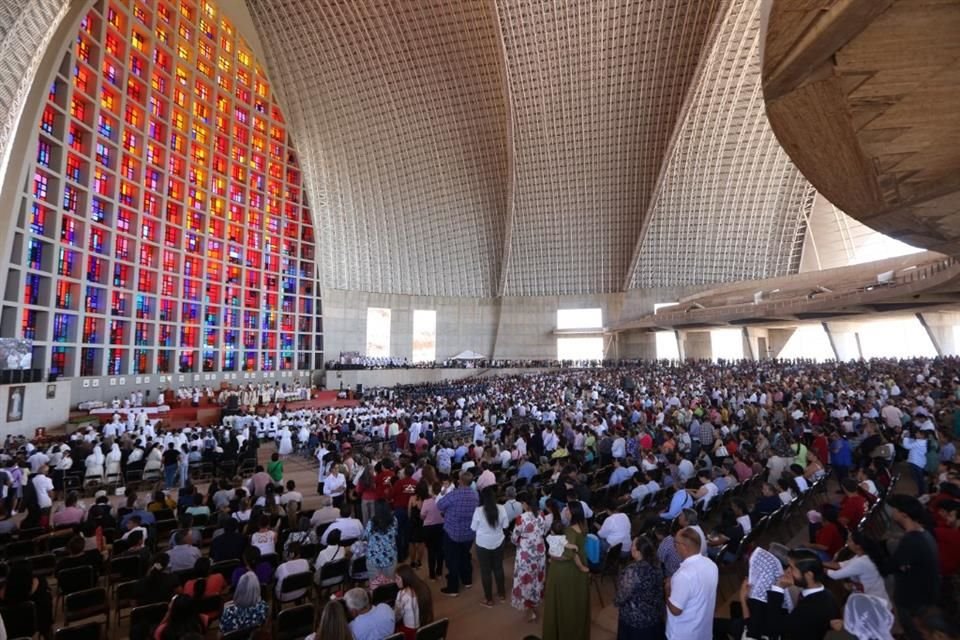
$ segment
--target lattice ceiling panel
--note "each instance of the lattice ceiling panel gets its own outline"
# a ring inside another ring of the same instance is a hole
[[[621,290],[667,147],[720,2],[715,0],[497,0],[513,117],[512,150],[514,157],[513,211],[502,292],[507,295],[575,294]]]
[[[0,76],[0,165],[4,165],[14,129],[47,44],[66,13],[69,4],[68,0],[0,0],[0,60],[2,64]]]
[[[761,3],[751,0],[732,1],[699,78],[666,170],[659,182],[650,215],[633,260],[631,287],[676,286],[773,277],[797,271],[804,234],[803,212],[812,202],[813,190],[786,155],[775,138],[767,120],[760,83]]]
[[[319,268],[325,286],[380,292],[462,296],[487,296],[495,294],[502,254],[508,196],[507,116],[501,46],[492,4],[480,2],[449,2],[441,0],[247,0],[266,51],[272,78],[287,98],[285,106],[306,173],[321,247]]]

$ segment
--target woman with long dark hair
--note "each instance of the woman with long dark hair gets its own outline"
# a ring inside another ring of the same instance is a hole
[[[624,568],[618,579],[615,603],[619,610],[617,640],[658,640],[663,637],[665,603],[664,584],[664,575],[657,559],[654,546],[645,536],[639,536],[632,541],[630,555],[633,561]]]
[[[564,532],[567,541],[562,554],[558,557],[552,557],[547,574],[542,640],[585,640],[589,638],[591,621],[590,617],[589,570],[585,553],[586,523],[582,505],[579,501],[570,501],[565,509],[569,514],[569,525]]]
[[[408,565],[402,565],[397,568],[397,574],[402,584],[396,600],[394,608],[398,626],[398,631],[404,634],[406,640],[415,640],[417,629],[433,621],[433,608],[431,591],[428,585],[416,575],[413,569]]]
[[[425,554],[425,542],[422,510],[424,501],[429,497],[429,491],[425,480],[420,480],[414,490],[414,494],[410,499],[407,506],[409,530],[410,562],[412,568],[420,568]]]
[[[825,562],[824,566],[830,578],[836,580],[849,580],[857,586],[865,594],[881,598],[889,602],[889,596],[886,590],[884,579],[880,574],[879,567],[884,565],[884,560],[881,554],[881,549],[877,542],[867,536],[859,530],[850,531],[846,544],[847,549],[853,554],[851,558],[838,562]]]
[[[52,597],[46,579],[42,577],[34,577],[32,562],[28,559],[14,560],[9,565],[5,582],[0,588],[0,606],[8,607],[32,601],[36,612],[37,625],[40,632],[45,638],[51,637],[51,628],[53,620],[53,606]]]
[[[393,579],[397,560],[397,546],[396,542],[397,528],[397,522],[392,510],[384,499],[378,499],[374,505],[373,516],[366,526],[366,533],[368,542],[367,555],[367,566],[371,581],[380,576]]]
[[[470,527],[476,534],[475,544],[484,594],[483,606],[493,607],[491,576],[495,578],[498,595],[501,602],[505,601],[506,593],[503,566],[503,547],[505,539],[504,531],[509,525],[505,507],[496,502],[496,487],[491,485],[483,489],[480,496],[480,505],[475,509]]]
[[[171,601],[167,612],[163,620],[157,627],[153,635],[153,640],[178,640],[184,635],[194,633],[204,634],[207,626],[207,620],[205,616],[197,613],[194,599],[184,594],[174,596]]]

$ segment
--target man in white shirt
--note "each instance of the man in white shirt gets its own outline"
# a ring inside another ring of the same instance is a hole
[[[618,436],[613,441],[611,450],[611,454],[614,459],[624,459],[626,455],[626,444],[625,440],[622,436]]]
[[[303,498],[302,493],[296,490],[296,486],[294,480],[288,480],[286,484],[286,491],[280,496],[279,501],[281,506],[286,506],[288,503],[293,502],[302,504]]]
[[[47,465],[50,460],[49,456],[42,452],[41,450],[37,449],[26,459],[30,466],[31,473],[36,474],[42,466]]]
[[[339,508],[342,506],[346,487],[346,480],[343,474],[341,474],[337,465],[333,465],[323,482],[323,495],[330,496],[334,507]]]
[[[48,469],[46,465],[42,465],[37,470],[30,480],[33,484],[34,489],[36,493],[38,506],[41,511],[52,507],[52,502],[51,493],[54,489],[53,483],[47,476]]]
[[[350,517],[350,508],[344,507],[341,511],[341,516],[336,519],[327,529],[321,538],[320,542],[325,545],[329,544],[329,538],[332,531],[340,531],[340,540],[357,540],[363,538],[365,533],[363,524],[359,519]]]
[[[623,513],[613,513],[606,518],[597,534],[601,541],[604,554],[609,549],[619,544],[621,545],[621,554],[626,555],[630,553],[631,541],[631,525],[629,517]]]
[[[668,581],[666,595],[667,618],[666,633],[668,640],[711,640],[718,582],[718,567],[712,560],[700,555],[701,537],[694,529],[687,527],[678,532],[674,539],[676,549],[682,560],[679,568]]]

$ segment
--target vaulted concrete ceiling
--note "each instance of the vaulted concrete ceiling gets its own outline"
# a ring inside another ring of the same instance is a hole
[[[284,106],[304,167],[321,245],[321,277],[325,287],[394,293],[465,296],[577,294],[775,276],[796,271],[803,234],[803,215],[813,192],[770,134],[759,90],[759,1],[740,0],[246,0],[265,48],[271,79],[285,97]]]

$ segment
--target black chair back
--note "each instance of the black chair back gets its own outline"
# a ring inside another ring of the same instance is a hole
[[[103,626],[100,622],[92,622],[70,627],[58,628],[54,635],[54,640],[100,640],[102,636]]]
[[[93,588],[96,583],[96,576],[92,567],[74,567],[76,568],[64,569],[57,573],[57,583],[58,593],[65,596],[80,591]]]
[[[419,628],[416,633],[415,640],[445,640],[448,632],[449,622],[449,618],[442,618]]]
[[[106,589],[100,587],[80,591],[67,595],[64,601],[64,618],[67,623],[77,620],[83,619],[102,614],[106,616],[109,622],[109,604]]]
[[[313,573],[308,571],[287,575],[280,584],[280,600],[283,601],[285,596],[305,589],[309,591],[313,584]]]
[[[293,640],[296,638],[301,638],[313,632],[315,614],[313,605],[307,604],[283,610],[278,614],[276,627],[277,631],[276,636],[277,640]]]
[[[341,584],[345,581],[348,576],[349,570],[349,559],[344,558],[324,564],[320,569],[319,586],[324,588]]]

